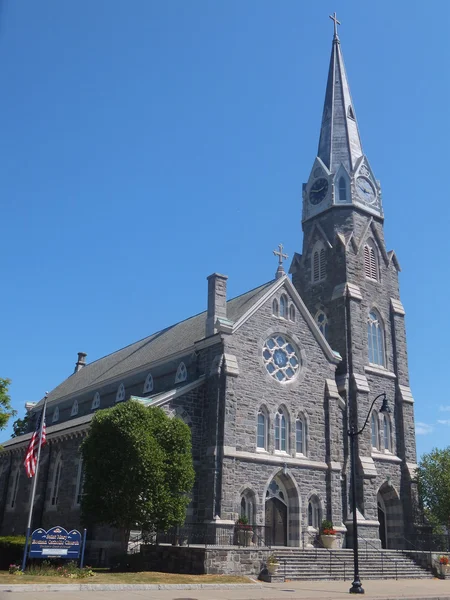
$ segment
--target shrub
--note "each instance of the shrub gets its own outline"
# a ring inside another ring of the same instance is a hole
[[[11,564],[21,564],[23,555],[25,540],[25,536],[5,536],[0,538],[0,570],[8,570]]]
[[[320,533],[323,535],[336,535],[337,531],[333,528],[333,524],[332,521],[328,520],[323,520],[320,529]]]
[[[441,555],[439,559],[439,563],[442,565],[447,565],[449,564],[449,560],[448,556],[444,555]]]

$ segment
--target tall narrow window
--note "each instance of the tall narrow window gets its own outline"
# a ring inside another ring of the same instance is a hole
[[[312,279],[313,283],[321,281],[325,279],[326,271],[326,264],[325,249],[322,242],[318,242],[313,246],[312,259]]]
[[[306,443],[305,436],[306,430],[304,417],[300,415],[296,421],[296,453],[306,455]]]
[[[280,299],[280,317],[287,319],[288,317],[288,301],[286,296],[282,295]]]
[[[291,321],[295,321],[295,308],[293,304],[291,304],[289,310],[289,318]]]
[[[366,278],[378,281],[378,264],[376,250],[374,244],[367,243],[364,247],[364,270]]]
[[[146,378],[144,385],[144,388],[143,393],[149,393],[153,391],[153,378],[151,374],[152,373],[149,373]]]
[[[277,413],[275,419],[275,450],[287,452],[286,435],[287,427],[286,418],[284,413],[281,408]]]
[[[345,178],[342,175],[339,180],[339,200],[344,203],[347,199],[347,186]]]
[[[391,451],[391,430],[389,417],[386,413],[383,416],[383,425],[384,449],[388,451]]]
[[[378,416],[376,412],[374,412],[376,411],[372,412],[371,421],[371,431],[372,447],[378,449],[379,449],[379,439],[378,420]]]
[[[123,383],[121,383],[118,388],[116,395],[116,403],[119,402],[124,401],[125,399],[125,387]]]
[[[59,420],[59,408],[60,407],[56,406],[53,412],[52,421],[53,424]]]
[[[319,311],[316,315],[315,320],[318,327],[321,332],[326,339],[328,339],[328,319],[326,315],[323,311]]]
[[[374,311],[370,311],[368,319],[368,353],[369,363],[385,367],[384,333],[379,315]]]
[[[310,499],[308,505],[308,526],[318,529],[321,523],[321,512],[320,503],[318,497],[314,495]]]
[[[71,416],[76,416],[78,413],[78,402],[76,399],[73,403],[71,411]]]
[[[187,377],[187,370],[185,365],[184,362],[181,362],[178,367],[176,374],[175,381],[175,383],[186,381]]]
[[[17,501],[17,497],[19,486],[20,474],[20,470],[21,469],[17,468],[13,478],[13,483],[11,496],[10,507],[13,508],[16,506]]]
[[[81,457],[79,460],[78,467],[76,484],[75,499],[75,503],[76,505],[80,505],[83,492],[84,475],[83,468],[83,462]]]
[[[58,503],[59,491],[61,475],[62,467],[62,463],[61,458],[57,458],[54,471],[51,492],[51,498],[50,498],[52,506],[56,506]]]
[[[247,517],[249,524],[253,524],[255,520],[254,516],[255,510],[254,502],[255,498],[254,493],[250,490],[247,489],[241,496],[240,509],[240,517]]]
[[[272,309],[273,315],[278,316],[279,316],[279,307],[277,299],[276,298],[273,300]]]
[[[262,409],[258,412],[257,425],[257,448],[262,449],[267,449],[267,441],[266,443],[267,435],[267,422],[266,415]]]

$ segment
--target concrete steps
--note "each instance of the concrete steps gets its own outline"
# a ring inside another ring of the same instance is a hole
[[[279,560],[280,566],[276,575],[272,577],[273,581],[286,579],[295,580],[325,580],[336,579],[353,580],[353,551],[349,549],[338,549],[329,551],[321,548],[300,550],[302,549],[279,548],[272,550]],[[432,574],[421,567],[400,550],[364,550],[359,551],[359,571],[361,579],[431,578]]]

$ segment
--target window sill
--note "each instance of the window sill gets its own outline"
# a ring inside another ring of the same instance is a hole
[[[268,451],[264,448],[257,447],[256,450],[256,452],[266,454],[268,454]]]
[[[290,457],[290,455],[287,451],[279,450],[274,450],[274,454],[277,455],[285,456]]]
[[[304,458],[305,459],[307,458],[306,454],[302,453],[297,453],[296,451],[295,456],[296,458],[300,458],[300,459]]]
[[[375,365],[371,364],[369,365],[364,367],[364,372],[382,376],[388,378],[393,379],[397,379],[397,377],[395,373],[389,371],[385,368],[380,365]]]
[[[401,459],[393,454],[389,451],[379,451],[375,452],[372,452],[371,455],[372,459],[380,461],[392,462],[395,463],[401,463],[402,461]]]

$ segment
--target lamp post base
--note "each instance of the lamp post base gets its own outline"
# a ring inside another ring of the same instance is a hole
[[[358,578],[353,581],[352,586],[349,591],[349,593],[354,594],[364,594],[365,592],[363,588],[362,587],[360,580]]]

